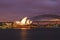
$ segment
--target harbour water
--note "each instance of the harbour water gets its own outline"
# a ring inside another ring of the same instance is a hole
[[[56,40],[60,39],[60,28],[33,28],[29,29],[0,29],[0,40]]]

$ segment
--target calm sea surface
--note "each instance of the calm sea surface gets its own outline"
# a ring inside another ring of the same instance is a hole
[[[51,29],[47,28],[34,28],[30,29],[0,29],[0,40],[58,40],[59,39],[60,40],[60,28],[49,28]]]

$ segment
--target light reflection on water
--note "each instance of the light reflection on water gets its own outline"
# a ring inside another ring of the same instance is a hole
[[[27,29],[21,29],[21,40],[27,40]]]
[[[45,28],[47,29],[43,28],[38,29],[40,28],[36,29],[21,29],[21,40],[53,40],[57,39],[57,36],[60,35],[59,29],[51,29],[53,28],[49,29]],[[59,37],[58,36],[58,38],[59,38]]]
[[[5,30],[0,29],[0,40],[52,40],[59,39],[60,37],[60,29],[54,28],[46,29],[48,28],[35,28],[31,29],[3,29]]]

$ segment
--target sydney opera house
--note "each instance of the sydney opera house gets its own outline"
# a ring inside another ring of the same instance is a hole
[[[46,15],[41,15],[35,16],[31,18],[28,19],[27,17],[22,18],[22,20],[20,20],[12,22],[0,22],[0,28],[3,28],[1,27],[6,28],[60,28],[60,16],[56,15],[48,14],[44,14]]]

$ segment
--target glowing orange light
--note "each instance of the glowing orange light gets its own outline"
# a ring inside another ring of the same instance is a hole
[[[16,21],[16,24],[20,24],[20,21]]]

